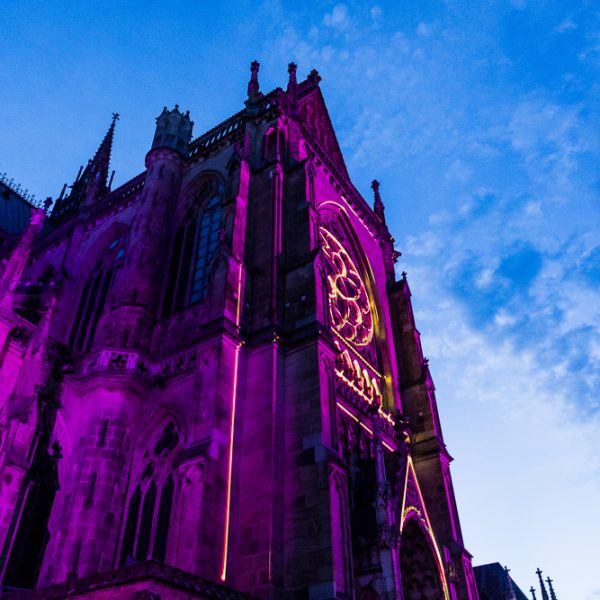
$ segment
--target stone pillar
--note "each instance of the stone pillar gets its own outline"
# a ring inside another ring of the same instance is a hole
[[[177,106],[173,111],[164,110],[157,120],[157,127],[152,147],[146,158],[147,173],[137,215],[134,220],[128,241],[125,265],[118,271],[110,300],[112,310],[106,313],[101,323],[97,345],[146,350],[149,346],[155,315],[161,299],[162,287],[172,216],[175,209],[180,187],[182,172],[191,133],[192,124],[187,113],[182,115]]]
[[[65,448],[63,475],[49,526],[50,540],[40,578],[42,586],[92,574],[111,569],[118,543],[131,464],[132,441],[135,436],[135,424],[139,422],[138,395],[118,389],[108,381],[97,380],[81,396],[65,398],[71,418],[80,421],[73,436],[71,453]],[[133,381],[121,387],[137,387]]]

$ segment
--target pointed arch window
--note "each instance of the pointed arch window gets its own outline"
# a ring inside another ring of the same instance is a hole
[[[210,268],[215,257],[220,235],[222,215],[223,183],[219,179],[211,178],[202,185],[195,196],[175,234],[163,305],[163,317],[178,311],[188,304],[194,304],[202,300],[206,295],[209,279]]]
[[[127,237],[125,233],[121,232],[113,237],[104,250],[84,285],[68,342],[71,347],[81,352],[88,352],[91,348],[95,335],[98,323],[103,313],[108,295],[113,283],[116,271],[123,265],[126,252]]]
[[[133,560],[138,561],[149,559],[165,560],[175,488],[175,481],[172,473],[174,456],[181,437],[180,428],[171,420],[154,439],[155,441],[144,454],[140,474],[130,499],[121,547],[121,551],[119,564],[122,566]]]

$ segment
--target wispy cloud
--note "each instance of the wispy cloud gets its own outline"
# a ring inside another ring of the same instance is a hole
[[[597,174],[590,157],[599,150],[591,105],[576,74],[572,69],[561,80],[571,86],[563,92],[536,80],[528,84],[518,78],[519,48],[500,33],[504,16],[484,12],[476,30],[468,30],[467,14],[459,24],[447,14],[429,15],[410,24],[389,20],[384,27],[360,14],[358,7],[345,7],[323,14],[316,44],[307,43],[301,22],[287,21],[294,35],[276,36],[279,55],[295,55],[308,68],[318,64],[334,122],[352,174],[364,190],[375,166],[387,192],[389,224],[405,253],[399,268],[408,270],[425,351],[430,355],[451,451],[458,456],[455,473],[467,543],[479,562],[500,560],[513,566],[517,579],[525,585],[540,562],[567,588],[591,599],[593,565],[588,557],[600,531],[589,524],[578,529],[581,553],[555,551],[571,546],[572,527],[563,522],[562,507],[573,500],[591,514],[600,500],[600,459],[598,454],[600,423],[600,265]],[[550,16],[543,35],[582,35],[569,16]],[[534,12],[533,3],[515,2],[505,10],[528,16]]]
[[[348,12],[346,6],[343,4],[337,4],[330,13],[324,14],[323,23],[328,27],[342,31],[348,28],[349,22]],[[370,14],[373,15],[373,8]]]

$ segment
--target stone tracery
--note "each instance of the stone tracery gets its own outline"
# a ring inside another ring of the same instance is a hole
[[[334,329],[348,342],[356,346],[367,346],[373,338],[373,318],[366,289],[353,260],[337,238],[325,228],[321,227],[320,232],[323,252],[326,258],[330,316]]]

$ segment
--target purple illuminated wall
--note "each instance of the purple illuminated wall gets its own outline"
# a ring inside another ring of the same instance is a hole
[[[261,598],[329,598],[478,599],[469,556],[463,544],[433,384],[414,322],[407,277],[395,278],[397,259],[377,181],[372,209],[351,184],[314,71],[300,83],[291,64],[287,89],[261,94],[257,63],[253,63],[244,110],[191,142],[192,121],[177,108],[161,112],[144,173],[111,191],[108,169],[116,115],[95,156],[45,219],[42,210],[33,211],[30,226],[13,243],[0,283],[0,468],[0,577],[5,588],[38,588],[33,597],[66,597],[64,581],[73,581],[80,597],[130,597],[145,590],[166,598],[214,597],[204,578]]]

